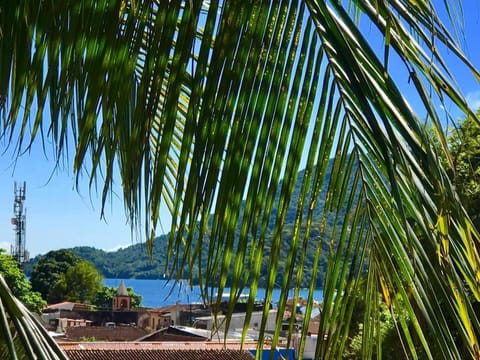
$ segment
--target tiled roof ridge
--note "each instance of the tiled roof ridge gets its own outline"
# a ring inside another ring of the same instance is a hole
[[[64,350],[70,360],[113,360],[124,359],[147,360],[165,360],[175,358],[185,360],[212,360],[216,359],[233,360],[250,360],[254,358],[252,354],[246,350],[212,349],[196,349],[192,350],[174,349],[147,349],[121,350],[90,349],[86,350]]]
[[[112,342],[114,341],[92,342],[59,342],[60,347],[65,350],[110,349],[116,350],[123,349],[155,349],[159,350],[180,349],[218,349],[223,349],[238,350],[242,348],[242,342],[237,340],[227,341],[220,340],[222,341],[199,341],[189,342],[167,341],[154,341],[148,342],[126,341]],[[256,347],[257,341],[248,341],[243,342],[243,348],[250,347]]]

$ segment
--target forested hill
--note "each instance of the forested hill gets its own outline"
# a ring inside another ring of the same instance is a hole
[[[113,251],[108,252],[103,250],[84,246],[71,248],[69,249],[83,259],[92,262],[95,266],[102,274],[105,278],[126,278],[157,279],[162,278],[165,270],[165,263],[164,259],[166,254],[167,240],[164,235],[155,239],[153,257],[150,259],[147,254],[146,244],[142,243],[134,244],[128,247]],[[29,262],[33,265],[40,257],[39,255]]]
[[[146,245],[142,243],[132,245],[114,252],[108,252],[90,247],[77,247],[70,249],[82,258],[93,263],[98,270],[107,278],[127,278],[150,279],[160,279],[166,276],[165,261],[168,237],[164,235],[156,238],[153,249],[153,255],[151,259],[147,255]],[[292,236],[297,201],[303,177],[303,171],[299,175],[299,180],[293,194],[292,204],[288,211],[282,238],[284,244],[281,258],[286,260],[287,254]],[[319,197],[314,217],[313,231],[306,252],[306,267],[308,268],[312,266],[319,235],[318,230],[320,226],[320,218],[323,208],[325,193],[319,195]],[[325,270],[325,264],[328,253],[327,245],[330,241],[324,241],[320,263],[320,276],[317,282],[319,287],[323,281],[323,274]],[[333,224],[333,215],[327,217],[326,230],[325,234],[328,239]],[[38,261],[38,256],[31,260],[26,268],[27,276],[34,263]],[[203,247],[202,259],[207,259],[207,246]],[[305,271],[304,284],[309,282],[309,272]],[[264,272],[266,277],[268,259],[264,259]],[[330,177],[332,162],[329,163],[327,177]],[[283,271],[281,265],[278,281],[280,284]],[[274,225],[272,219],[270,228]],[[267,238],[266,244],[270,243]]]
[[[154,243],[153,255],[151,259],[147,256],[147,250],[145,244],[135,244],[126,248],[113,252],[109,252],[91,247],[75,247],[69,249],[82,258],[93,263],[96,268],[107,278],[118,278],[157,279],[161,279],[168,276],[165,272],[165,257],[167,246],[167,240],[166,236],[157,237]],[[312,241],[310,247],[307,251],[306,265],[310,268],[313,261],[314,249],[314,244]],[[289,240],[288,233],[291,233],[292,226],[287,225],[283,238],[285,242],[285,253],[282,255],[285,259]],[[41,258],[41,254],[29,261],[25,269],[28,277],[33,266]],[[327,254],[326,247],[322,252],[326,258]],[[312,237],[318,236],[318,232],[314,231]],[[266,271],[263,277],[264,281],[266,278]],[[324,265],[325,259],[320,262]],[[268,259],[264,259],[266,264]],[[309,279],[305,277],[305,282]],[[324,270],[322,265],[322,274]]]

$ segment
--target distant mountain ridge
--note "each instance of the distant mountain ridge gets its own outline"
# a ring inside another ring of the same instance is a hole
[[[105,278],[140,279],[162,279],[169,276],[165,272],[165,258],[167,250],[167,235],[155,238],[152,259],[148,257],[146,247],[144,243],[135,244],[119,250],[111,252],[86,246],[70,248],[69,249],[83,259],[93,263],[96,269],[100,271]],[[43,255],[38,255],[29,261],[25,267],[25,271],[29,277],[33,267]],[[306,264],[312,264],[314,251],[311,249],[307,251]],[[261,286],[265,283],[267,274],[266,269],[262,275]],[[323,252],[326,258],[327,249],[325,248]],[[325,264],[325,258],[321,263]],[[192,283],[196,283],[195,277]],[[287,246],[284,251],[288,251]],[[322,274],[325,269],[321,269]],[[290,232],[287,228],[286,233]],[[277,280],[281,281],[281,277]]]
[[[163,277],[165,261],[162,261],[166,253],[166,236],[161,236],[155,239],[153,255],[151,259],[147,255],[146,245],[142,243],[133,244],[115,251],[107,251],[87,246],[72,247],[74,248],[67,248],[83,259],[93,263],[105,278],[127,278],[150,279],[159,279]],[[25,268],[25,272],[29,275],[33,267],[43,255],[38,255],[29,261]]]
[[[69,249],[82,258],[93,263],[98,270],[107,278],[161,279],[168,275],[165,269],[168,240],[167,235],[163,235],[156,238],[154,242],[152,257],[148,257],[145,243],[139,243],[114,251],[109,252],[91,247],[76,247]],[[304,170],[298,173],[298,180],[292,196],[292,201],[287,213],[284,229],[282,233],[282,240],[285,245],[280,256],[285,261],[293,231],[293,227],[297,208],[298,197],[301,190],[301,183],[304,176]],[[323,210],[325,190],[320,194],[314,216],[311,237],[306,253],[306,267],[313,265],[313,259],[319,235],[320,219]],[[320,261],[320,275],[317,282],[322,284],[328,250],[328,241],[324,241],[322,245],[322,257]],[[35,263],[40,259],[39,255],[30,261],[26,268],[27,275]],[[333,224],[333,216],[328,217],[326,234],[330,234]],[[268,259],[265,259],[261,282],[266,281]],[[280,264],[278,283],[282,281],[283,268],[284,264]],[[327,168],[327,182],[330,175],[333,162],[332,159]],[[305,272],[304,284],[309,284],[309,273]],[[203,249],[202,259],[206,259],[207,245]],[[272,218],[270,229],[271,231],[274,223]]]

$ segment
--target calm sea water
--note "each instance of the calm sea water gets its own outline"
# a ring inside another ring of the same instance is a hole
[[[198,286],[189,286],[186,281],[175,284],[173,281],[159,280],[123,279],[126,287],[130,287],[138,294],[142,296],[142,305],[146,307],[158,307],[175,304],[178,300],[181,303],[189,303],[202,302],[200,294],[200,290]],[[112,279],[108,278],[103,280],[105,285],[113,287],[118,287],[122,279]],[[273,302],[275,307],[280,295],[280,289],[275,289],[273,293]],[[316,290],[314,296],[315,300],[319,301],[323,300],[323,290]],[[263,299],[265,293],[265,289],[258,289],[257,294],[257,299]],[[308,298],[308,290],[303,288],[300,292],[300,296]],[[293,290],[290,295],[293,297]],[[229,288],[224,291],[228,292]]]

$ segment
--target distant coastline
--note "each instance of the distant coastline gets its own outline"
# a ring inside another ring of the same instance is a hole
[[[74,253],[84,260],[91,262],[104,278],[113,279],[132,279],[161,280],[168,279],[166,272],[165,260],[167,251],[167,242],[163,235],[155,240],[151,259],[148,255],[145,243],[136,244],[111,252],[107,252],[103,250],[85,246],[81,247],[68,248]],[[319,275],[316,282],[316,288],[322,288],[325,269],[326,259],[322,259],[320,263]],[[25,268],[26,275],[30,276],[33,267],[43,255],[38,255],[26,263]],[[265,287],[268,276],[267,271],[265,268],[260,275],[259,286]],[[305,263],[310,264],[313,262],[313,257],[314,251],[310,248],[306,253]],[[308,287],[310,282],[310,274],[305,274],[303,280],[301,287]],[[282,284],[284,271],[280,268],[277,274],[276,283]],[[194,276],[191,282],[194,285],[198,284],[198,280]],[[321,252],[325,257],[329,253],[328,248]],[[203,254],[201,258],[207,258],[207,254]]]
[[[69,249],[85,260],[92,262],[105,278],[142,279],[159,280],[163,279],[163,275],[166,271],[166,261],[168,245],[168,235],[162,235],[155,238],[149,258],[146,243],[134,243],[130,246],[109,252],[92,247],[82,246]],[[304,263],[306,267],[311,267],[314,262],[318,261],[319,268],[314,283],[314,287],[321,288],[324,284],[326,265],[330,251],[330,241],[319,241],[319,229],[322,229],[322,239],[329,239],[333,236],[340,236],[334,234],[333,229],[342,225],[343,213],[336,214],[330,213],[324,214],[323,210],[326,193],[326,188],[319,196],[312,214],[310,240],[306,242],[308,246],[302,251],[305,256]],[[285,271],[288,252],[293,234],[294,226],[298,211],[298,197],[301,192],[304,175],[303,170],[298,173],[298,180],[293,191],[290,205],[286,212],[280,245],[282,249],[278,265],[276,283],[282,285]],[[275,222],[275,215],[268,222],[264,240],[264,258],[268,259],[273,237]],[[198,255],[205,263],[197,266],[205,266],[208,258],[208,246],[209,240],[207,235]],[[259,275],[259,286],[266,286],[268,276],[268,266],[265,262]],[[310,272],[304,272],[300,287],[309,287],[312,280]],[[327,182],[333,168],[333,160],[330,160],[326,169],[325,177]],[[27,275],[40,256],[36,256],[28,263],[26,270]],[[193,271],[192,284],[196,283],[194,267]],[[236,230],[235,238],[240,236],[240,229]],[[181,256],[183,250],[180,246],[177,255]],[[317,260],[314,255],[320,251],[320,256]],[[190,269],[185,268],[183,273],[190,273]],[[308,209],[304,208],[304,214],[307,215]],[[280,194],[277,194],[275,201],[278,201]],[[102,239],[98,238],[100,244]],[[299,252],[297,258],[301,257]],[[354,166],[359,166],[356,162]]]
[[[194,303],[200,303],[202,300],[199,287],[195,285],[191,286],[184,282],[180,284],[174,282],[161,279],[133,279],[105,278],[103,284],[113,287],[118,287],[121,280],[124,280],[125,286],[130,287],[138,294],[142,296],[142,305],[146,307],[153,307],[153,308],[176,304],[178,302],[183,304]],[[280,289],[274,289],[273,294],[273,304],[276,308],[280,295]],[[323,301],[323,290],[315,290],[314,299],[319,302]],[[257,299],[263,299],[266,290],[260,287],[257,292]],[[308,289],[302,289],[299,294],[304,298],[308,298]],[[289,296],[293,298],[293,290]],[[228,288],[224,291],[229,292]]]

